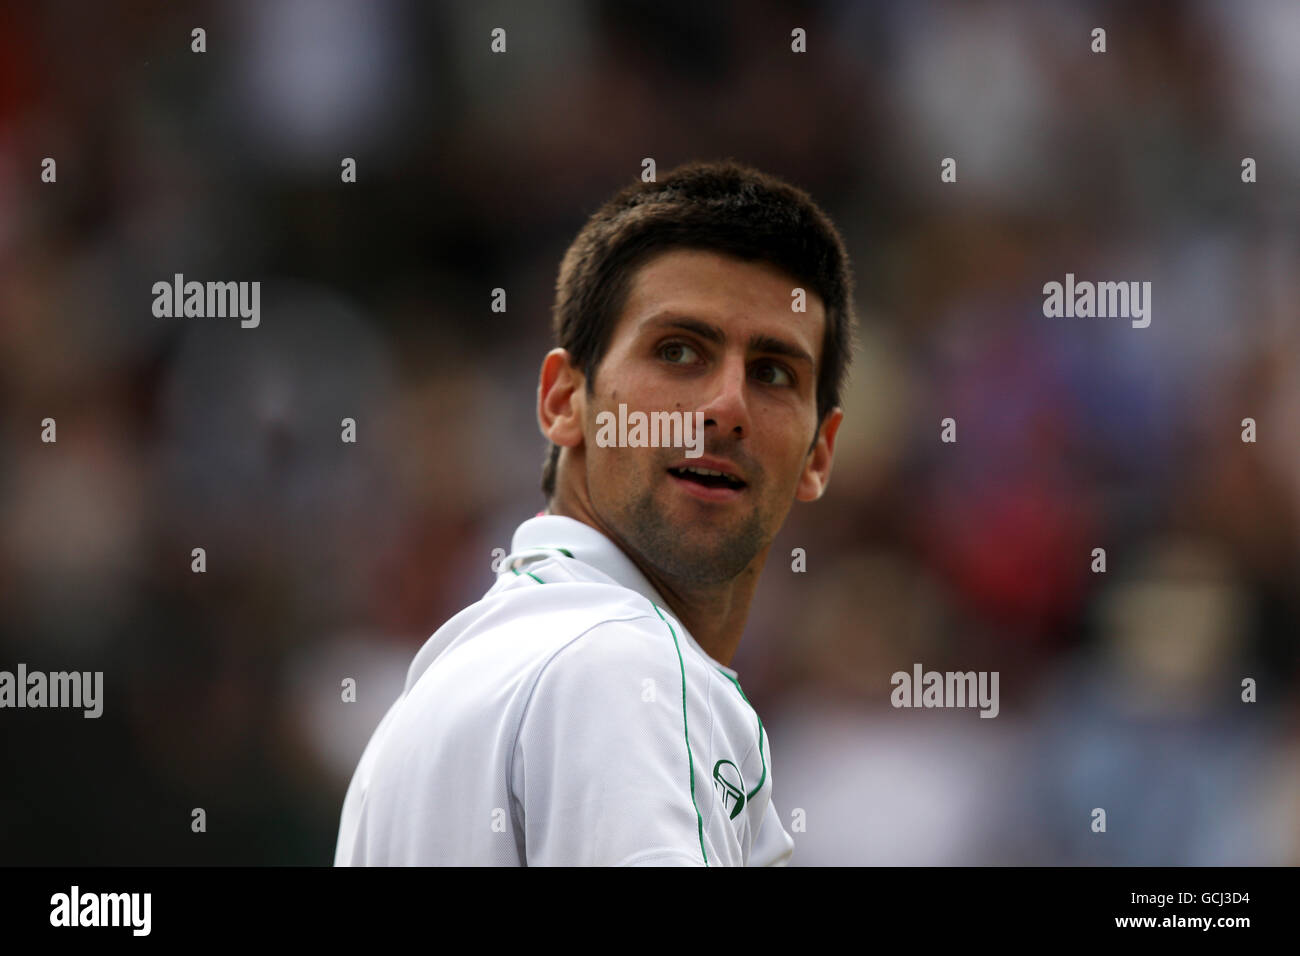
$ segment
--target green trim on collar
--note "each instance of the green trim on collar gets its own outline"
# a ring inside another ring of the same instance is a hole
[[[527,575],[540,584],[544,584],[547,583],[543,581],[531,572],[525,572]],[[512,566],[511,571],[517,576],[521,576],[520,571]]]

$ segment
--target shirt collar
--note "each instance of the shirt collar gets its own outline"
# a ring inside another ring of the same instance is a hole
[[[601,532],[585,523],[566,516],[543,513],[525,521],[518,527],[512,539],[512,554],[537,549],[562,549],[570,553],[574,559],[596,569],[621,585],[638,593],[664,610],[668,610],[668,604],[635,564],[617,545]],[[681,629],[686,641],[723,672],[733,677],[738,676],[736,671],[718,662],[702,648],[682,624]]]

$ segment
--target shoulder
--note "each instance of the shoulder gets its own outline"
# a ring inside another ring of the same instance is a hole
[[[641,594],[619,584],[569,578],[563,561],[535,561],[520,575],[503,574],[482,600],[464,613],[473,619],[473,629],[477,634],[487,630],[526,634],[530,647],[540,652],[547,668],[588,669],[622,662],[631,665],[669,650],[672,654],[682,631],[674,619]]]
[[[710,711],[708,677],[698,663],[691,660],[689,648],[679,646],[668,623],[649,604],[648,613],[597,622],[556,649],[536,671],[521,718],[523,728],[578,727],[584,739],[626,734],[629,728],[682,729],[686,708],[700,720]]]
[[[587,622],[587,626],[557,647],[538,672],[539,684],[572,686],[579,685],[595,690],[613,680],[645,680],[680,674],[684,666],[682,650],[669,624],[655,613],[652,605],[642,609],[631,607],[625,608],[625,616],[605,616]]]

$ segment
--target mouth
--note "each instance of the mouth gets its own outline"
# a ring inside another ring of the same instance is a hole
[[[683,490],[701,499],[715,501],[727,501],[738,497],[747,487],[747,483],[733,474],[721,470],[694,466],[683,466],[666,469],[668,473]]]

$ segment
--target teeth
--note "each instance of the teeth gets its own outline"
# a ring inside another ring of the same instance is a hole
[[[737,480],[731,475],[715,470],[699,467],[690,466],[677,469],[678,471],[687,472],[691,472],[702,475],[707,476],[724,477],[733,480]]]

